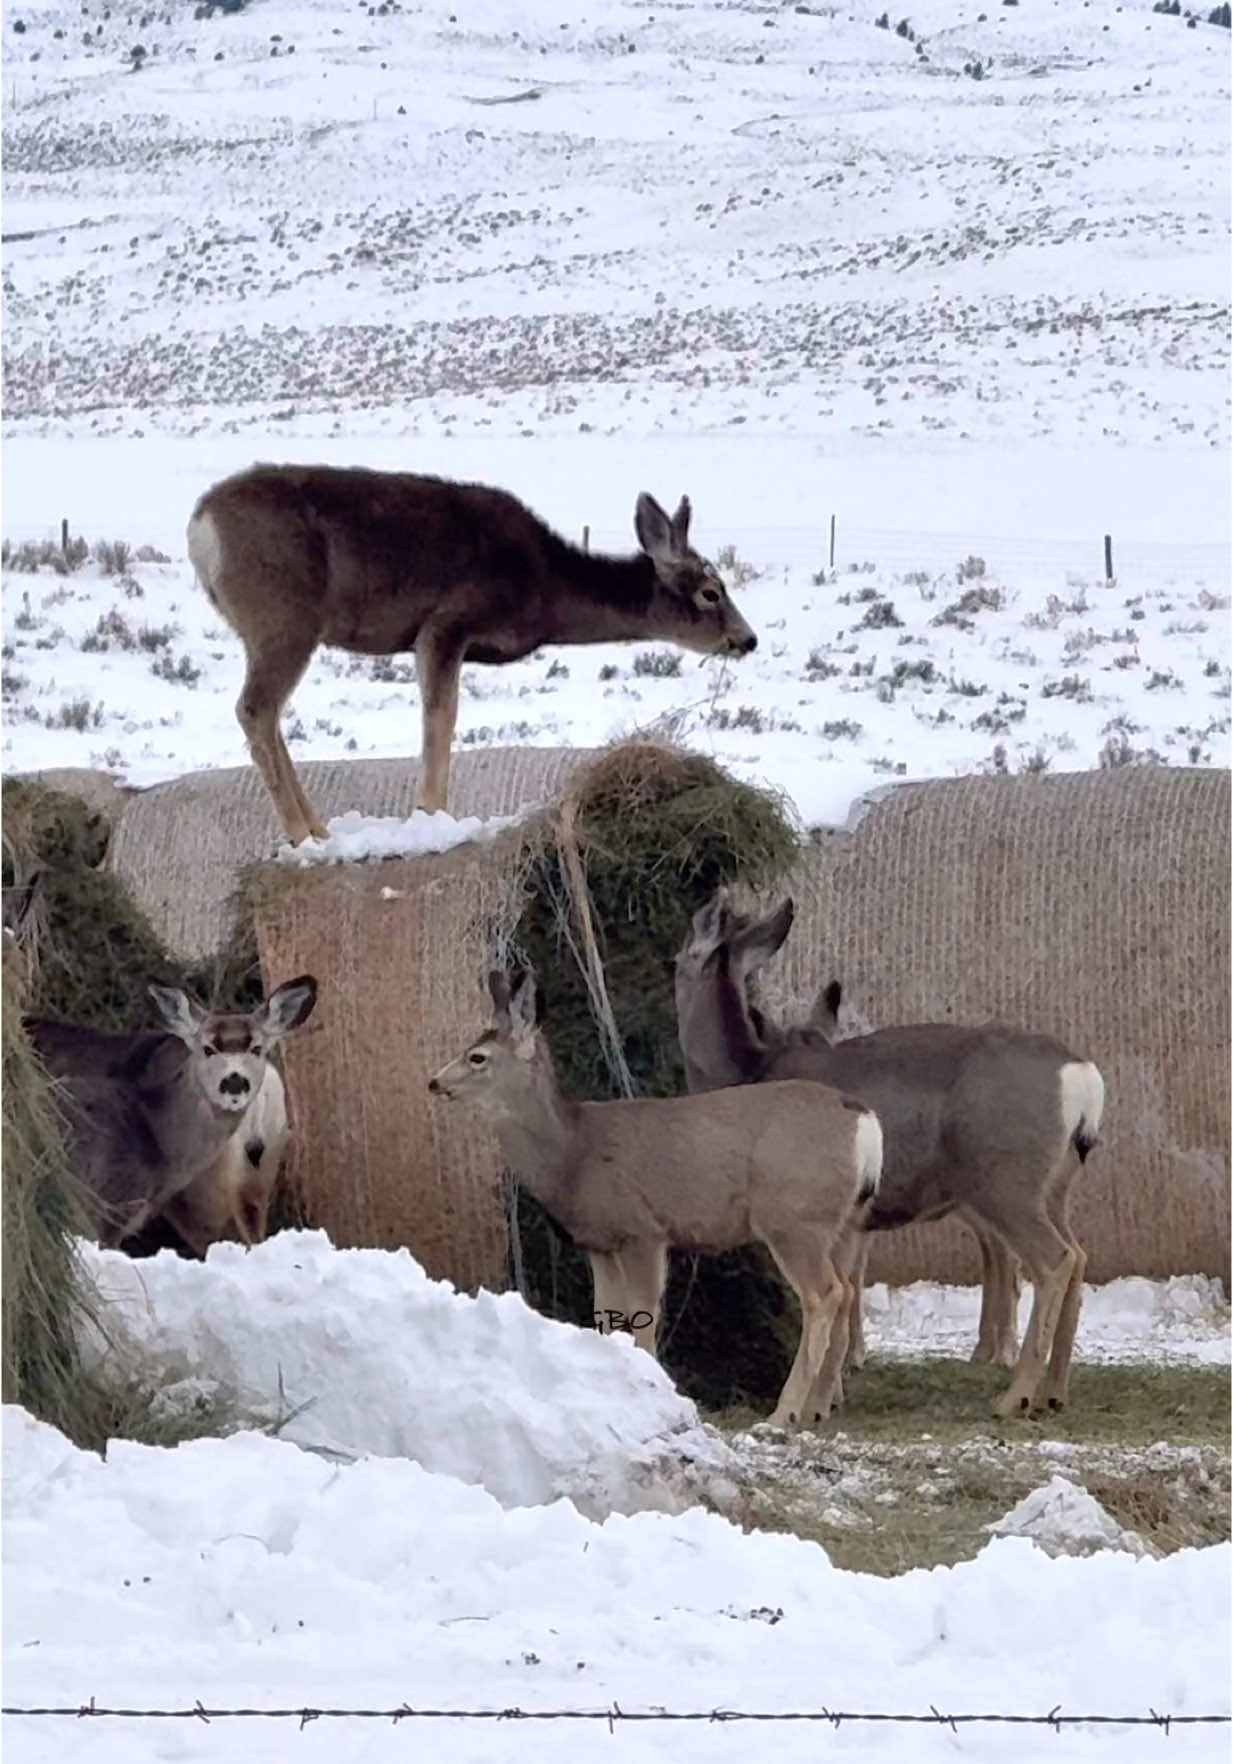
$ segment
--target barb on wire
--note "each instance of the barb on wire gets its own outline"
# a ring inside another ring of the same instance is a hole
[[[989,1725],[1045,1726],[1052,1729],[1094,1727],[1155,1727],[1167,1737],[1173,1727],[1233,1724],[1230,1713],[1163,1714],[1151,1708],[1145,1713],[1063,1713],[1060,1704],[1044,1713],[978,1712],[945,1712],[932,1705],[922,1712],[817,1709],[786,1711],[715,1708],[707,1710],[623,1709],[615,1701],[604,1709],[531,1709],[417,1708],[405,1702],[390,1708],[286,1707],[209,1707],[199,1699],[181,1708],[135,1708],[100,1706],[93,1694],[87,1702],[60,1706],[6,1705],[0,1708],[3,1717],[211,1721],[236,1719],[295,1720],[301,1729],[318,1720],[384,1720],[396,1724],[411,1720],[486,1721],[557,1721],[606,1722],[611,1734],[619,1723],[692,1722],[824,1722],[837,1729],[843,1724],[942,1725],[957,1733],[960,1726]]]

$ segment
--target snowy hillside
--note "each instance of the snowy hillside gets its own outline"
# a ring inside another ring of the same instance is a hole
[[[354,461],[476,478],[513,488],[569,536],[627,551],[636,492],[693,496],[695,542],[722,564],[762,642],[747,662],[708,668],[637,645],[545,653],[515,667],[465,670],[461,742],[589,743],[658,720],[747,776],[782,783],[810,822],[837,818],[855,792],[891,777],[1135,762],[1226,763],[1229,723],[1227,32],[1139,5],[923,1],[902,33],[830,5],[619,3],[340,6],[256,0],[237,13],[38,2],[8,21],[5,144],[5,766],[98,763],[143,782],[246,757],[233,713],[242,653],[190,579],[182,530],[205,485],[257,457]],[[297,758],[415,752],[419,726],[412,663],[320,653],[295,697],[287,728]],[[57,539],[63,517],[76,535],[130,546],[59,578],[20,542]],[[1114,585],[1104,582],[1104,534],[1114,538]]]
[[[140,783],[247,759],[234,711],[243,653],[190,578],[183,529],[200,492],[255,459],[333,461],[432,472],[506,486],[574,540],[629,551],[637,492],[694,500],[693,541],[720,565],[761,641],[754,657],[720,666],[644,645],[549,651],[507,669],[464,669],[460,743],[581,743],[658,723],[750,778],[785,787],[808,822],[835,820],[872,784],[973,770],[1229,762],[1229,31],[1137,0],[927,0],[885,15],[876,0],[15,0],[4,10],[4,770],[97,763]],[[716,1437],[635,1352],[493,1302],[434,1296],[406,1262],[314,1249],[311,1317],[285,1239],[252,1256],[216,1250],[207,1269],[124,1264],[128,1307],[148,1352],[305,1408],[280,1440],[251,1433],[164,1450],[115,1442],[104,1463],[10,1407],[4,1412],[5,1701],[74,1710],[72,1716],[5,1718],[5,1755],[26,1764],[408,1759],[710,1764],[765,1757],[1083,1763],[1227,1757],[1228,1724],[1193,1728],[669,1723],[606,1724],[605,1712],[760,1710],[1228,1715],[1229,1545],[1054,1560],[1026,1536],[992,1537],[973,1561],[885,1576],[841,1571],[817,1543],[735,1526],[713,1512],[602,1514],[733,1472],[765,1497],[883,1538],[909,1495],[939,1532],[964,1490],[1017,1485],[1006,1525],[1056,1545],[1124,1537],[1076,1484],[1138,1479],[1143,1514],[1227,1510],[1228,1452],[1172,1426],[1130,1449],[1113,1415],[1078,1445],[1043,1421],[1003,1438]],[[411,661],[318,654],[285,723],[296,758],[416,753],[419,709]],[[1208,1286],[1132,1282],[1091,1299],[1079,1343],[1085,1360],[1137,1360],[1166,1390],[1228,1356],[1227,1309]],[[969,1352],[976,1296],[930,1288],[869,1295],[873,1352],[923,1383],[921,1344]],[[311,1719],[305,1706],[399,1707],[583,1711],[595,1721]],[[291,1719],[78,1719],[97,1707],[292,1709]]]

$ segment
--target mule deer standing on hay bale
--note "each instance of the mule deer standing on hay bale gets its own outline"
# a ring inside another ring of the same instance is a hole
[[[430,1081],[429,1089],[448,1098],[468,1097],[493,1120],[505,1160],[558,1224],[588,1256],[593,1273],[595,1314],[629,1318],[637,1343],[653,1355],[669,1247],[714,1252],[764,1242],[801,1302],[802,1331],[796,1357],[772,1418],[780,1423],[812,1419],[811,1400],[842,1293],[830,1253],[857,1208],[868,1204],[877,1191],[882,1155],[881,1126],[872,1110],[824,1086],[798,1082],[672,1098],[579,1103],[563,1096],[548,1047],[539,1032],[541,1014],[535,982],[528,976],[515,985],[495,971],[488,978],[494,1009],[493,1027]]]
[[[694,918],[677,961],[676,990],[679,1029],[691,1090],[716,1083],[807,1078],[843,1088],[877,1109],[886,1135],[886,1163],[878,1194],[861,1227],[867,1232],[958,1213],[980,1228],[987,1277],[1002,1282],[989,1305],[1005,1315],[1014,1280],[1007,1247],[1021,1259],[1035,1285],[1032,1315],[1009,1389],[994,1402],[995,1413],[1005,1416],[1030,1408],[1039,1395],[1055,1408],[1066,1399],[1086,1258],[1069,1225],[1069,1197],[1074,1178],[1096,1140],[1104,1107],[1104,1081],[1095,1064],[1079,1060],[1056,1038],[995,1025],[918,1024],[884,1029],[843,1041],[834,1040],[841,988],[832,981],[806,1027],[775,1031],[748,999],[749,976],[782,946],[793,920],[791,899],[762,921],[734,914],[721,890]],[[865,1258],[855,1243],[846,1246],[858,1303]],[[842,1353],[830,1368],[837,1387]]]
[[[684,496],[671,519],[648,493],[637,497],[634,525],[641,551],[623,559],[584,552],[561,538],[511,494],[498,489],[418,475],[325,467],[260,465],[218,483],[200,498],[187,527],[188,556],[208,596],[245,644],[248,670],[236,714],[292,843],[326,834],[301,787],[279,729],[279,714],[321,642],[373,657],[415,650],[422,705],[421,771],[417,807],[444,810],[462,663],[504,664],[521,659],[543,645],[661,638],[705,654],[743,654],[755,648],[757,638],[732,603],[714,567],[689,546],[690,503]]]
[[[40,1017],[25,1020],[31,1041],[51,1076],[63,1080],[66,1122],[78,1174],[95,1199],[100,1243],[113,1248],[169,1206],[177,1196],[213,1171],[262,1085],[271,1049],[308,1018],[316,1002],[316,980],[303,975],[276,988],[263,1005],[247,1015],[210,1014],[178,989],[151,985],[150,992],[170,1033],[112,1034]]]

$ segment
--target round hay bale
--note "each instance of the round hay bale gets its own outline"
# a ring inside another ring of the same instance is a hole
[[[1198,1272],[1229,1278],[1230,1000],[1230,783],[1228,771],[1143,766],[1067,775],[962,778],[902,787],[872,805],[854,830],[807,852],[790,883],[798,908],[793,934],[762,980],[767,1004],[790,1021],[805,1017],[819,986],[835,975],[868,1026],[939,1020],[978,1023],[992,1019],[1054,1034],[1101,1067],[1108,1091],[1100,1144],[1075,1187],[1073,1222],[1089,1254],[1088,1279]],[[980,1276],[973,1240],[963,1227],[949,1223],[888,1233],[877,1240],[869,1275],[898,1284],[921,1278],[971,1282]]]
[[[232,941],[233,899],[244,866],[272,855],[282,836],[271,799],[254,766],[195,773],[144,791],[129,805],[116,830],[107,863],[141,905],[166,947],[188,962],[203,962]],[[450,787],[451,812],[460,817],[510,815],[524,806],[551,800],[574,768],[588,757],[588,750],[538,748],[462,751],[452,757]],[[365,815],[405,818],[413,812],[420,761],[402,759],[308,762],[296,767],[305,789],[320,814],[327,819],[353,809]]]
[[[253,866],[246,877],[264,969],[272,984],[308,971],[320,982],[314,1023],[283,1049],[292,1140],[288,1177],[294,1207],[302,1221],[324,1228],[338,1246],[409,1247],[431,1275],[468,1288],[507,1286],[507,1230],[496,1143],[475,1111],[441,1109],[427,1093],[428,1078],[473,1039],[482,1024],[491,935],[511,917],[510,889],[518,884],[517,838],[509,837],[489,844],[464,846],[443,854],[360,865]]]
[[[53,768],[36,773],[20,775],[27,781],[83,801],[91,812],[101,817],[109,828],[114,828],[137,793],[135,789],[122,783],[114,773],[87,768]]]

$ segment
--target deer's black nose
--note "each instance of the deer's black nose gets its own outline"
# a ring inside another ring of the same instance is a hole
[[[437,1077],[434,1076],[429,1082],[428,1087],[429,1093],[439,1094],[442,1088]]]
[[[751,632],[747,639],[743,641],[739,647],[740,653],[747,654],[756,649],[758,640],[756,634]]]
[[[220,1080],[219,1089],[221,1094],[239,1096],[247,1094],[250,1089],[249,1079],[241,1073],[232,1073]]]

